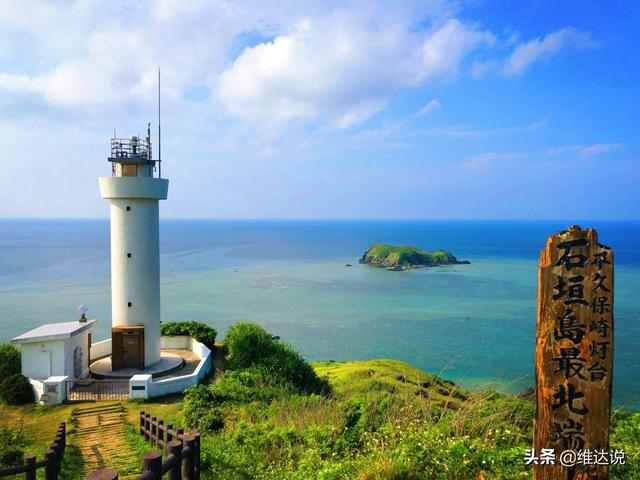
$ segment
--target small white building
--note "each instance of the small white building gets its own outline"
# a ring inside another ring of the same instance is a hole
[[[86,378],[89,374],[89,367],[91,360],[91,335],[90,330],[96,320],[76,321],[42,325],[13,339],[12,343],[19,345],[21,350],[22,366],[22,374],[32,379],[45,380],[53,376],[63,376],[72,379]]]

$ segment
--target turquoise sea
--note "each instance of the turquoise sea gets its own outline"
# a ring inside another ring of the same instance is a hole
[[[210,323],[223,336],[228,326],[240,319],[258,322],[296,347],[310,360],[337,360],[383,357],[399,359],[472,387],[495,388],[516,392],[533,385],[533,359],[536,305],[537,258],[547,236],[575,222],[415,221],[254,221],[161,220],[162,320],[192,319]],[[109,257],[109,225],[107,220],[23,220],[0,220],[0,340],[7,340],[42,323],[76,320],[76,306],[83,303],[90,307],[89,317],[100,319],[93,338],[108,338],[110,328]],[[580,222],[598,229],[601,242],[612,247],[616,254],[614,403],[640,410],[640,222]],[[473,263],[405,272],[393,272],[357,264],[366,248],[376,242],[411,244],[427,249],[443,248]]]

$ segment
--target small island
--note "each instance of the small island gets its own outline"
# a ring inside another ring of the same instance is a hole
[[[361,263],[390,270],[408,270],[414,268],[423,268],[454,264],[469,264],[469,261],[460,261],[451,253],[443,250],[431,251],[426,251],[413,246],[393,246],[385,244],[375,244],[367,250],[359,261]]]

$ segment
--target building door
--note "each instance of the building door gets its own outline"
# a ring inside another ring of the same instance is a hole
[[[73,356],[74,364],[74,377],[79,379],[82,375],[83,370],[82,367],[82,350],[80,346],[76,346],[74,350]]]
[[[113,370],[117,370],[121,368],[129,368],[144,369],[144,326],[122,326],[112,328],[112,366]]]
[[[123,333],[123,337],[122,362],[123,368],[139,368],[139,357],[141,342],[139,331],[133,330],[125,330]]]

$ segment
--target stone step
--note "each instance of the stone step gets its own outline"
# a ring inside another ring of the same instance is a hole
[[[124,415],[119,417],[112,417],[96,419],[89,421],[79,421],[78,426],[94,427],[116,425],[121,425],[124,418]]]
[[[125,431],[117,424],[112,424],[108,425],[97,425],[93,426],[89,425],[85,426],[80,426],[75,432],[84,436],[93,436],[94,433],[100,434],[102,432],[107,432],[111,433],[114,431]]]
[[[124,413],[124,408],[112,408],[110,409],[99,409],[87,411],[76,411],[75,414],[76,417],[83,417],[108,414],[113,414]]]
[[[87,473],[100,468],[113,468],[120,471],[135,471],[140,468],[138,464],[141,460],[136,453],[130,450],[126,440],[127,430],[126,410],[120,402],[114,402],[78,408],[74,413],[78,421],[75,431],[75,443],[78,447],[83,460],[84,469]]]
[[[114,404],[98,405],[87,407],[79,407],[75,409],[75,414],[85,414],[100,411],[110,411],[115,410],[124,411],[124,406],[120,403],[112,403]]]

